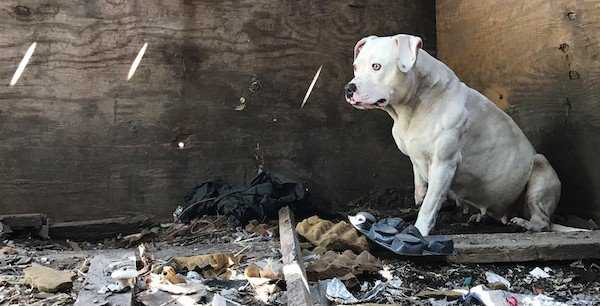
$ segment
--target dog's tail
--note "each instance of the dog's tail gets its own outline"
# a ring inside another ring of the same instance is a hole
[[[585,231],[589,231],[591,230],[587,229],[571,227],[553,223],[552,225],[551,223],[550,230],[553,232],[572,232]]]

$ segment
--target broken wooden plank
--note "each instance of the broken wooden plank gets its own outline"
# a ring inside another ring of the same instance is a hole
[[[600,258],[600,230],[595,231],[562,233],[556,232],[526,233],[467,234],[447,236],[454,241],[457,256],[448,256],[448,261],[456,263],[482,263],[505,262],[547,261],[568,260],[576,260],[588,258]]]
[[[20,214],[0,215],[0,234],[9,234],[13,232],[20,231],[29,231],[36,234],[40,237],[46,239],[48,238],[48,221],[47,216],[43,214]]]
[[[286,283],[286,290],[288,305],[293,306],[306,306],[313,305],[312,299],[309,288],[307,278],[300,246],[295,228],[295,224],[293,214],[287,206],[279,210],[279,225],[281,249],[283,265],[283,272]]]
[[[40,228],[47,223],[47,217],[42,214],[12,214],[10,215],[0,215],[0,222],[8,226],[13,230],[19,230],[29,228]]]
[[[64,222],[51,224],[49,229],[50,235],[53,239],[69,239],[77,241],[95,241],[107,238],[113,238],[120,234],[125,235],[136,233],[149,224],[149,219],[144,216],[134,216],[132,217],[122,217],[85,221]]]
[[[130,289],[122,293],[98,293],[102,288],[115,282],[111,277],[112,270],[110,267],[120,261],[119,267],[134,269],[136,268],[136,254],[132,251],[124,251],[122,252],[112,252],[100,254],[92,258],[88,272],[83,286],[80,291],[74,306],[103,305],[114,305],[125,306],[132,305],[134,296],[134,291]]]

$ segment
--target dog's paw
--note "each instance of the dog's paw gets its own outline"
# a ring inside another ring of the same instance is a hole
[[[513,225],[521,227],[527,230],[531,230],[532,228],[530,221],[517,217],[515,217],[510,220],[510,224]]]
[[[482,220],[484,216],[483,214],[479,213],[469,216],[468,223],[472,224],[476,223],[480,223]]]

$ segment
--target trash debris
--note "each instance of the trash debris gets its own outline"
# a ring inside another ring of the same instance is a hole
[[[316,246],[314,253],[320,254],[324,253],[328,250],[335,251],[341,251],[350,250],[359,253],[369,249],[367,240],[356,231],[353,226],[344,221],[336,223],[322,219],[317,216],[313,216],[304,220],[296,225],[296,229],[298,234],[306,239]]]
[[[464,295],[464,293],[460,291],[454,290],[438,290],[426,289],[422,291],[421,291],[415,295],[416,297],[424,299],[428,299],[432,298],[437,299],[441,299],[441,298],[453,300],[460,298]]]
[[[137,294],[136,299],[145,306],[175,305],[189,306],[202,305],[206,304],[201,300],[207,296],[207,288],[204,284],[197,283],[167,284],[159,282],[160,276],[155,274],[148,276],[153,279],[150,282],[150,289]]]
[[[386,218],[376,221],[375,217],[369,213],[365,212],[361,212],[354,216],[349,216],[349,220],[354,227],[372,241],[385,248],[397,254],[409,256],[434,255],[450,255],[454,254],[454,246],[452,240],[443,236],[433,236],[423,237],[417,228],[399,218]]]
[[[337,303],[344,304],[352,304],[369,302],[376,298],[385,289],[385,285],[382,281],[377,281],[371,289],[365,292],[363,292],[357,297],[348,291],[348,290],[342,281],[336,278],[327,281],[326,297],[330,300]]]
[[[280,290],[277,280],[267,278],[255,277],[247,277],[248,281],[252,287],[255,293],[254,298],[259,301],[266,304],[270,304],[274,298],[274,294]]]
[[[32,306],[43,306],[50,305],[54,306],[67,305],[72,303],[73,302],[73,298],[68,294],[64,293],[59,293],[59,294],[47,296],[38,301],[31,304],[29,305]],[[0,304],[1,302],[1,297],[0,299]]]
[[[469,276],[470,277],[466,277],[463,279],[463,283],[462,285],[463,287],[467,287],[467,288],[472,286],[473,280],[473,278]]]
[[[551,269],[547,268],[542,269],[538,267],[535,268],[529,272],[529,276],[530,275],[536,279],[544,278],[548,278],[551,276],[547,273],[551,271]]]
[[[394,279],[394,278],[393,274],[388,265],[385,265],[382,270],[379,271],[379,274],[388,281],[390,281]]]
[[[0,255],[13,255],[18,254],[17,249],[11,246],[2,246],[4,247],[0,247]]]
[[[205,285],[198,283],[192,283],[170,284],[159,283],[155,284],[154,288],[171,294],[180,295],[188,295],[197,293],[205,289]]]
[[[135,284],[138,273],[136,270],[132,269],[120,269],[113,271],[111,274],[111,278],[116,281],[122,287],[133,287]]]
[[[227,219],[223,216],[204,216],[192,220],[189,224],[175,223],[171,224],[167,232],[163,234],[164,240],[181,245],[186,245],[195,243],[211,237],[219,238],[219,237],[223,238],[224,234],[228,233],[230,226],[226,223]]]
[[[568,305],[564,303],[556,301],[552,298],[542,294],[535,295],[521,294],[513,293],[501,290],[486,290],[483,285],[479,285],[472,288],[468,291],[464,289],[466,299],[470,297],[474,298],[486,306],[509,305],[529,305],[552,306],[557,306]]]
[[[257,263],[252,263],[245,268],[244,275],[248,278],[264,278],[273,280],[282,279],[283,277],[282,273],[283,266],[279,260],[275,260],[271,258],[267,258],[266,260],[255,262]]]
[[[176,266],[176,270],[181,270],[185,269],[188,271],[198,270],[204,278],[213,278],[230,279],[235,271],[232,271],[230,268],[238,265],[242,257],[241,255],[236,256],[232,254],[218,253],[219,254],[201,255],[186,257],[174,257],[172,260]]]
[[[197,272],[195,271],[188,271],[186,275],[186,279],[191,281],[194,282],[199,282],[203,281],[203,279],[201,275]]]
[[[245,226],[245,230],[250,233],[256,234],[263,238],[267,240],[272,238],[274,234],[274,230],[269,225],[262,223],[260,223],[256,220],[252,220]]]
[[[228,306],[227,301],[225,298],[218,294],[215,294],[211,303],[212,306]]]
[[[303,184],[294,182],[286,181],[274,176],[267,172],[260,172],[251,182],[248,186],[234,186],[221,181],[211,181],[203,183],[195,187],[192,192],[185,196],[185,202],[181,210],[176,210],[175,216],[178,221],[186,224],[196,217],[204,215],[213,215],[217,214],[227,216],[230,223],[237,226],[245,224],[254,219],[263,220],[277,217],[279,209],[285,206],[289,206],[293,209],[302,210],[311,210],[307,190]]]
[[[187,283],[187,282],[184,277],[181,276],[176,273],[175,269],[169,266],[164,266],[163,268],[162,275],[163,281],[173,284],[176,284]],[[196,272],[194,271],[189,271],[192,272]]]
[[[489,271],[488,271],[486,272],[485,273],[486,279],[488,283],[488,287],[492,288],[493,289],[501,289],[506,290],[511,288],[511,285],[509,281],[503,277],[493,272]]]
[[[53,293],[70,290],[72,287],[72,280],[75,276],[72,272],[60,271],[39,265],[34,263],[31,267],[24,269],[24,276],[25,282],[33,288],[43,292]]]
[[[315,281],[334,278],[344,280],[347,287],[352,287],[352,282],[357,283],[357,278],[366,274],[377,275],[382,266],[378,259],[372,255],[368,251],[364,251],[360,254],[356,256],[352,251],[348,250],[340,254],[332,251],[325,252],[317,261],[309,264],[306,270],[309,281]]]
[[[125,248],[129,248],[135,245],[139,245],[141,243],[151,239],[157,236],[160,230],[157,226],[156,228],[149,229],[145,229],[138,233],[128,235],[121,238],[120,240],[123,244]]]

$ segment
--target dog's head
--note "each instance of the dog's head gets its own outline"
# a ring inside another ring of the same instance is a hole
[[[385,37],[370,36],[359,40],[354,49],[354,77],[345,87],[345,97],[347,102],[360,109],[382,108],[390,104],[400,103],[415,87],[415,79],[413,68],[417,60],[418,51],[422,45],[421,38],[409,35],[400,34],[395,36]]]

